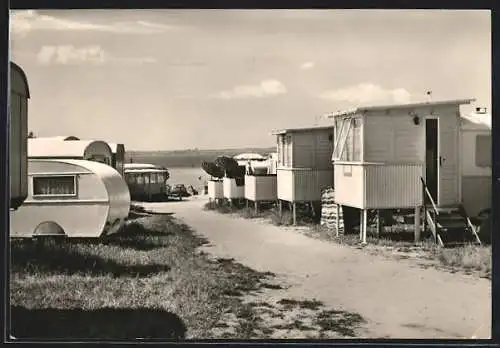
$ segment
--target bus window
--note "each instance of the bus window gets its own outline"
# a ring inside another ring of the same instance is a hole
[[[151,173],[151,183],[154,184],[158,183],[158,178],[157,173]]]
[[[137,184],[144,184],[144,178],[143,174],[137,174],[136,181]]]

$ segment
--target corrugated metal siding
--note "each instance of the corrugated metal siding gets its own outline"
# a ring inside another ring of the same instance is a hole
[[[277,199],[277,176],[245,176],[245,198],[252,201],[268,201]]]
[[[476,216],[481,210],[491,208],[492,192],[492,178],[483,176],[462,176],[462,201],[466,211],[469,216]]]
[[[362,209],[364,205],[363,190],[364,174],[362,165],[357,165],[335,164],[334,167],[334,178],[335,200],[336,203]]]
[[[321,201],[321,191],[326,188],[332,186],[333,182],[333,169],[328,170],[308,169],[293,170],[293,186],[294,190],[293,199],[295,201]]]
[[[245,186],[238,186],[236,185],[236,181],[235,179],[227,178],[223,178],[223,186],[224,198],[231,199],[235,199],[244,198],[245,194]]]
[[[291,169],[287,168],[277,168],[277,193],[278,199],[288,201],[293,201],[293,175]]]
[[[363,207],[368,209],[399,208],[410,208],[422,204],[422,188],[420,178],[423,173],[423,166],[418,164],[394,164],[392,165],[368,165],[364,166],[365,174],[366,203]]]
[[[439,175],[440,179],[439,184],[438,205],[452,205],[458,203],[458,177],[460,174],[460,169],[458,166],[458,137],[459,119],[456,113],[458,109],[454,112],[450,110],[450,114],[440,114],[439,123],[439,154],[443,159],[442,164],[439,169]]]

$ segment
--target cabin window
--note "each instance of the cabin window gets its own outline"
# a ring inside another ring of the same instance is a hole
[[[361,161],[361,119],[357,118],[348,118],[350,117],[335,121],[335,138],[333,155],[332,156],[332,160],[348,161]]]
[[[158,183],[163,183],[164,181],[164,177],[163,173],[157,173],[157,179]]]
[[[492,146],[491,139],[491,135],[476,135],[476,151],[475,156],[476,162],[476,166],[481,167],[491,167],[491,159],[492,155],[491,150]]]
[[[33,196],[76,196],[76,176],[45,176],[43,177],[33,177]]]
[[[149,184],[150,182],[150,178],[151,174],[149,173],[147,174],[142,175],[144,176],[144,182],[145,184]]]
[[[292,137],[291,135],[288,135],[284,136],[284,144],[285,142],[284,151],[284,159],[283,164],[285,167],[289,167],[292,166]]]

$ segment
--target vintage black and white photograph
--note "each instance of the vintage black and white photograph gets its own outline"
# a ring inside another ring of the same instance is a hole
[[[31,10],[10,10],[9,114],[10,118],[10,211],[9,340],[58,340],[337,339],[488,339],[492,330],[491,298],[492,256],[491,239],[492,161],[491,12],[486,10],[284,10],[163,9],[111,10]]]

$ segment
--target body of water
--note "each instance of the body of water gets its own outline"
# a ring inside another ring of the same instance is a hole
[[[170,178],[168,179],[167,183],[171,185],[178,184],[183,184],[187,187],[191,184],[194,188],[198,189],[202,188],[205,182],[210,178],[209,175],[200,168],[184,167],[169,167]]]

